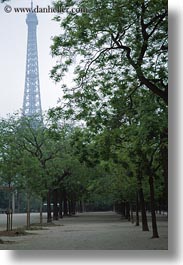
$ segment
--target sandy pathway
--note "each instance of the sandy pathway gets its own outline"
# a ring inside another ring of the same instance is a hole
[[[31,235],[13,238],[1,237],[1,239],[6,240],[15,241],[11,244],[1,244],[0,249],[32,250],[41,250],[45,249],[54,250],[87,250],[91,249],[96,250],[139,250],[146,249],[153,250],[158,249],[160,250],[168,248],[167,230],[167,221],[165,217],[158,217],[158,223],[160,238],[158,239],[151,239],[152,231],[148,232],[141,232],[141,226],[137,227],[126,220],[121,220],[119,215],[112,212],[108,212],[104,213],[87,213],[79,214],[74,217],[68,217],[54,223],[61,224],[61,226],[50,227],[46,230],[33,231]]]

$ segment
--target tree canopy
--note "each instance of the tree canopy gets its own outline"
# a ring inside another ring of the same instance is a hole
[[[130,105],[134,94],[138,91],[148,90],[156,95],[167,104],[168,97],[167,62],[167,1],[126,1],[120,0],[116,1],[95,1],[92,9],[87,13],[72,14],[67,14],[65,19],[58,15],[54,18],[61,26],[63,33],[53,38],[52,55],[62,58],[53,69],[51,75],[54,80],[60,81],[64,74],[74,62],[77,62],[75,69],[75,78],[76,86],[70,88],[64,84],[63,87],[65,93],[64,98],[66,99],[69,115],[75,109],[74,113],[83,118],[101,116],[101,120],[108,120],[108,115],[113,112],[113,104],[117,104],[116,100],[119,100],[121,104]],[[54,6],[63,5],[69,7],[73,7],[76,1],[58,1]],[[87,6],[88,1],[77,1],[78,7]]]
[[[18,189],[23,189],[38,196],[47,201],[48,220],[50,220],[51,206],[51,201],[54,201],[54,217],[58,218],[58,199],[61,214],[66,214],[74,212],[76,208],[76,204],[81,205],[83,201],[90,203],[96,200],[98,204],[105,202],[114,205],[117,211],[121,213],[129,219],[136,205],[137,213],[140,202],[142,217],[142,229],[148,231],[146,212],[147,208],[151,210],[153,231],[153,237],[158,237],[155,210],[160,206],[167,210],[167,143],[168,139],[167,126],[168,81],[167,68],[167,1],[147,0],[129,1],[119,0],[103,1],[95,0],[92,5],[89,0],[76,1],[66,0],[54,2],[55,9],[61,6],[71,8],[77,5],[80,10],[86,6],[88,12],[57,14],[54,19],[61,27],[61,34],[52,38],[51,54],[57,58],[57,62],[51,72],[51,78],[62,85],[64,95],[59,107],[49,110],[44,125],[34,127],[30,117],[18,117],[14,116],[7,120],[0,120],[0,175],[2,183],[12,183]],[[72,73],[70,84],[64,84],[64,74]]]

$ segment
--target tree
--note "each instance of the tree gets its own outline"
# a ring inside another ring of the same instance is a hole
[[[60,23],[63,33],[59,36],[53,37],[52,55],[63,58],[52,70],[51,75],[54,80],[59,81],[72,64],[75,59],[78,62],[75,68],[75,78],[76,86],[74,89],[63,86],[65,93],[65,98],[69,100],[69,104],[74,104],[84,110],[83,116],[90,113],[92,115],[102,108],[104,113],[106,112],[105,104],[109,99],[114,96],[116,89],[121,88],[126,94],[126,99],[130,101],[130,96],[137,90],[147,89],[162,99],[167,105],[168,97],[167,74],[167,0],[155,1],[125,1],[121,0],[115,1],[96,1],[91,12],[79,14],[69,14],[63,19],[59,16],[55,16],[55,20]],[[74,7],[75,1],[57,1],[54,6]],[[89,1],[76,1],[79,7],[87,6]],[[100,97],[104,99],[102,103],[94,103],[91,101],[99,101]],[[91,105],[86,105],[86,101],[90,101]],[[94,104],[96,109],[93,112]]]
[[[59,143],[55,141],[50,137],[48,129],[40,124],[35,127],[35,121],[34,117],[24,117],[12,116],[9,120],[1,122],[1,141],[1,167],[3,171],[3,180],[5,183],[5,177],[11,178],[13,179],[13,183],[16,188],[20,190],[24,190],[27,194],[27,227],[30,227],[30,208],[29,203],[31,195],[35,194],[42,199],[49,190],[49,187],[54,183],[54,172],[51,172],[53,168],[48,162],[58,158],[58,153],[61,147]],[[49,211],[48,216],[49,218]]]
[[[16,148],[15,141],[14,143],[13,127],[12,118],[8,123],[7,121],[2,119],[0,122],[0,185],[2,185],[2,189],[6,190],[7,194],[8,202],[5,207],[6,208],[7,218],[7,230],[12,230],[12,217],[13,211],[12,198],[17,182],[17,167],[19,166],[21,157],[20,158],[20,154]]]
[[[24,150],[20,165],[17,169],[17,183],[16,188],[21,191],[23,190],[26,195],[27,199],[27,229],[31,228],[30,227],[30,203],[31,197],[36,195],[37,197],[42,195],[43,192],[42,187],[42,177],[41,179],[42,171],[39,162],[35,157],[31,156],[30,155],[26,150]]]
[[[119,128],[122,124],[129,123],[131,119],[137,122],[141,122],[137,116],[137,111],[142,113],[144,110],[136,107],[149,92],[149,103],[145,98],[146,104],[151,104],[151,96],[156,105],[156,111],[162,111],[167,122],[167,111],[166,106],[168,102],[167,59],[167,50],[168,46],[167,41],[167,0],[155,1],[134,1],[128,2],[121,0],[116,1],[95,1],[95,4],[91,12],[79,14],[67,14],[62,21],[60,16],[56,16],[55,20],[60,23],[63,33],[53,38],[52,52],[53,56],[62,57],[61,64],[60,62],[52,69],[51,76],[56,82],[60,81],[65,73],[70,69],[74,61],[77,62],[74,73],[75,87],[63,85],[64,93],[64,97],[63,104],[60,109],[65,109],[65,116],[75,119],[85,120],[86,124],[89,128],[97,133],[102,131],[106,128]],[[165,127],[160,129],[161,139],[161,162],[163,166],[165,188],[164,195],[167,202],[168,196],[168,156],[167,141],[168,137],[167,123],[161,122]],[[61,5],[72,7],[76,1],[60,1],[55,3],[56,8]],[[77,1],[79,7],[89,6],[89,1]],[[153,112],[152,117],[159,119]],[[146,124],[148,124],[148,112],[146,118]]]

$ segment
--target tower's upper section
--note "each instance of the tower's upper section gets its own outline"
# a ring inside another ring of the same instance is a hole
[[[27,15],[26,21],[27,25],[32,25],[30,24],[34,25],[38,25],[38,21],[36,13],[33,11],[33,1],[31,1],[31,10]]]
[[[28,13],[27,16],[26,21],[27,25],[32,25],[30,24],[34,25],[38,25],[38,21],[37,16],[35,12],[32,11]]]
[[[23,115],[31,117],[31,116],[40,121],[42,121],[42,117],[41,98],[40,94],[39,73],[38,57],[37,44],[37,36],[36,29],[38,22],[37,16],[35,12],[33,12],[33,5],[31,1],[31,7],[30,11],[27,15],[26,19],[26,23],[28,26],[27,50],[26,66],[25,85],[24,91],[23,110]]]

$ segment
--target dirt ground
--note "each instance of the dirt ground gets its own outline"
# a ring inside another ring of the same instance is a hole
[[[46,227],[42,230],[31,230],[28,235],[14,237],[0,236],[4,243],[0,245],[0,249],[5,250],[80,250],[168,250],[168,224],[166,216],[157,216],[158,222],[158,229],[160,238],[156,239],[152,239],[152,229],[149,221],[150,232],[141,232],[141,226],[137,227],[133,224],[122,218],[118,215],[112,212],[97,212],[95,213],[86,213],[78,214],[73,217],[66,217],[54,222],[57,225]]]

